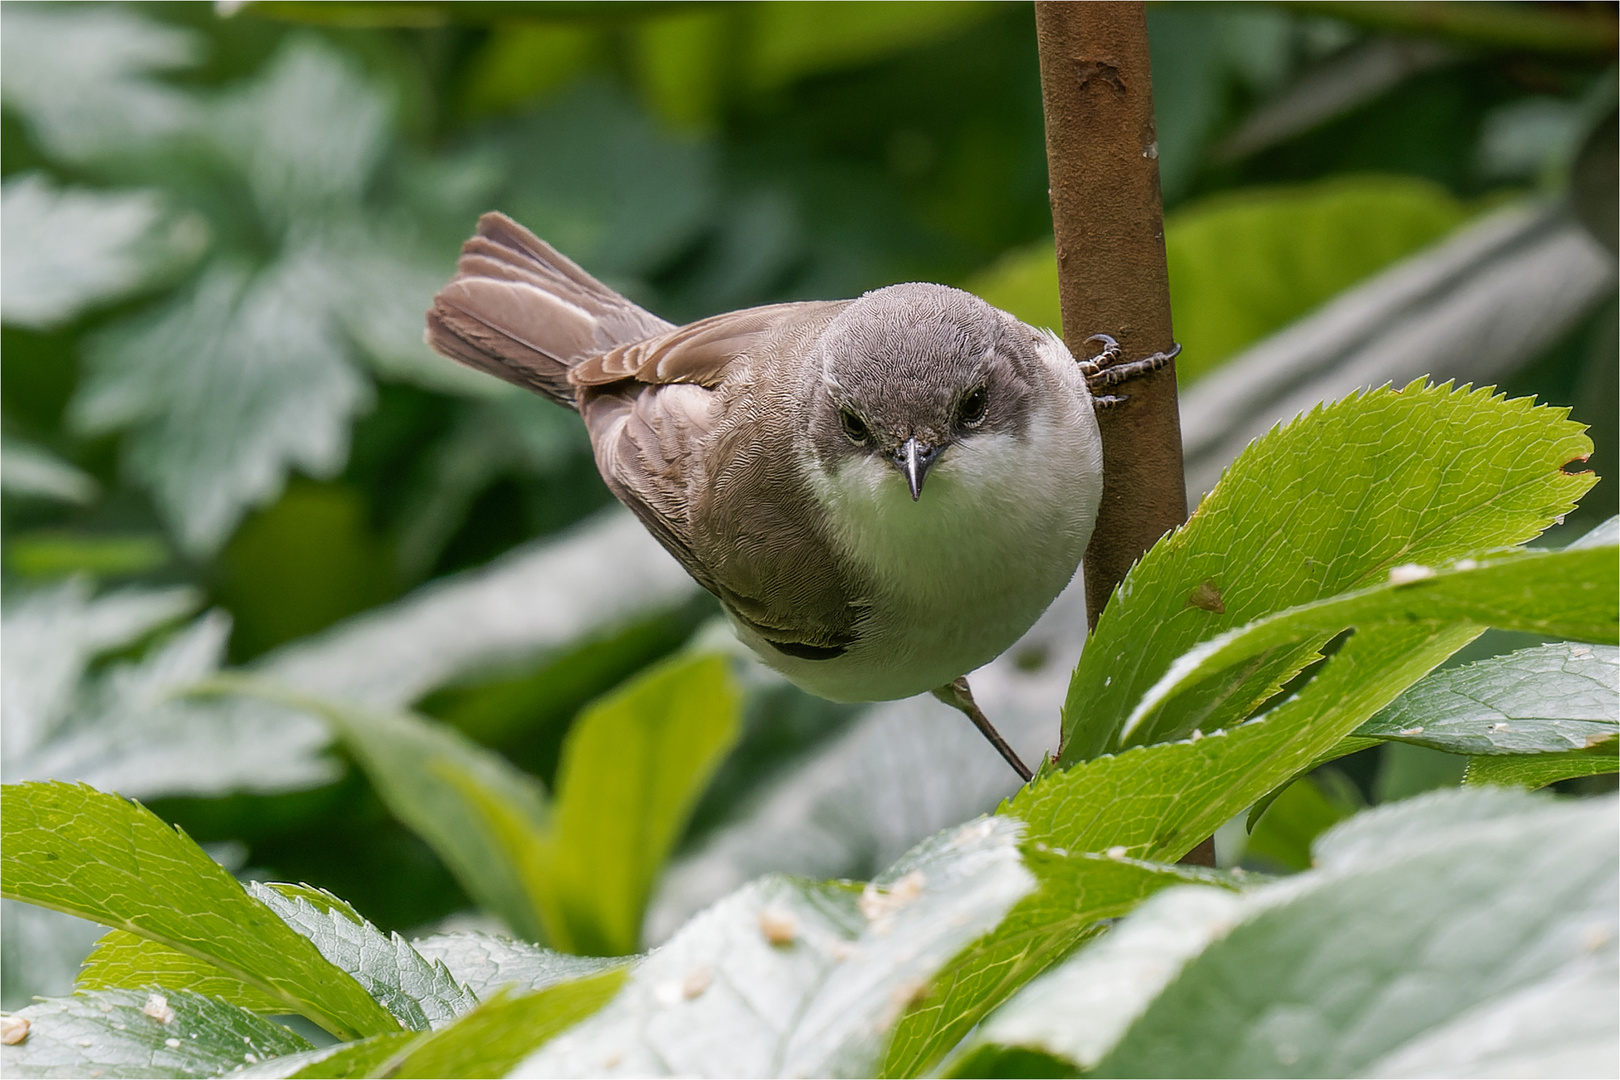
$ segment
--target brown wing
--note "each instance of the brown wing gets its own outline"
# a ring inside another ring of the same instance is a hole
[[[817,658],[836,656],[855,641],[865,590],[844,571],[827,538],[815,501],[800,476],[792,424],[776,421],[798,406],[798,358],[843,303],[805,303],[746,310],[702,321],[577,364],[570,372],[602,475],[615,493],[699,582],[720,598],[735,615],[789,655]]]

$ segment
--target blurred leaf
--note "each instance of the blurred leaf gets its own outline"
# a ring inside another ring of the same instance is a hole
[[[460,107],[470,116],[505,112],[534,99],[540,99],[576,78],[597,55],[602,43],[598,27],[550,22],[513,22],[495,26],[473,62],[468,65],[467,76],[460,93]]]
[[[61,578],[77,573],[106,577],[131,576],[159,569],[170,561],[170,551],[160,534],[105,535],[49,530],[21,534],[9,538],[6,553],[7,568],[25,578]]]
[[[1466,785],[1488,785],[1534,789],[1563,780],[1620,771],[1619,741],[1612,739],[1586,749],[1528,755],[1494,755],[1469,758],[1463,780]]]
[[[1550,753],[1579,749],[1614,738],[1620,729],[1620,650],[1610,646],[1558,643],[1490,658],[1464,667],[1436,672],[1418,683],[1356,731],[1355,736],[1395,739],[1452,753],[1477,755]]]
[[[976,822],[926,842],[863,891],[849,884],[817,884],[774,876],[756,881],[709,908],[634,968],[622,992],[600,1012],[554,1039],[519,1067],[524,1075],[590,1075],[609,1067],[629,1075],[870,1075],[889,1029],[950,957],[998,924],[1012,905],[1036,885],[1019,856],[1017,823],[998,819]]]
[[[932,981],[928,995],[909,1007],[889,1042],[880,1074],[888,1077],[924,1075],[990,1011],[1040,971],[1100,929],[1104,920],[1120,917],[1161,889],[1189,882],[1211,883],[1231,888],[1235,880],[1205,870],[1117,859],[1104,855],[1072,855],[1037,842],[1022,849],[1026,866],[1037,875],[1040,887],[1017,902],[996,928],[955,956]]]
[[[3,895],[86,917],[144,936],[205,961],[286,1002],[288,1009],[306,1016],[343,1038],[397,1029],[398,1023],[348,975],[325,960],[314,944],[290,928],[181,833],[175,832],[138,804],[80,785],[28,783],[4,787]]]
[[[1166,223],[1166,251],[1177,337],[1184,349],[1177,361],[1178,376],[1184,383],[1195,381],[1242,348],[1293,321],[1350,286],[1399,259],[1437,241],[1466,220],[1470,212],[1440,186],[1413,178],[1368,176],[1337,178],[1292,188],[1253,189],[1217,196],[1176,211]]]
[[[391,136],[391,110],[388,102],[348,55],[317,38],[300,36],[290,39],[252,81],[214,100],[208,120],[210,137],[251,186],[260,213],[272,226],[307,230],[325,216],[355,212]]]
[[[1172,711],[1147,724],[1143,696],[1194,645],[1268,614],[1388,579],[1391,569],[1407,563],[1442,564],[1479,551],[1529,540],[1569,508],[1594,480],[1590,473],[1567,475],[1560,467],[1591,452],[1589,441],[1559,410],[1472,390],[1415,384],[1367,392],[1316,409],[1250,445],[1182,527],[1159,542],[1133,569],[1108,603],[1074,674],[1065,707],[1063,762],[1084,759],[1116,747],[1130,715],[1139,717],[1134,742],[1240,721],[1304,667],[1349,620],[1283,641],[1272,652],[1248,653],[1249,663],[1223,695],[1188,697],[1185,713]],[[1202,587],[1217,590],[1223,612],[1192,604],[1187,598]],[[1317,447],[1338,447],[1331,470],[1312,464]],[[1498,498],[1480,499],[1481,491],[1504,492]]]
[[[719,5],[675,10],[663,17],[640,20],[633,28],[637,71],[642,95],[648,109],[673,128],[702,131],[714,128],[721,119],[733,55],[728,55],[729,37],[737,33],[747,14]]]
[[[537,992],[524,994],[501,994],[485,1002],[451,1026],[421,1040],[402,1053],[386,1075],[393,1077],[505,1077],[525,1058],[554,1037],[598,1011],[619,991],[627,975],[622,967],[554,985]]]
[[[5,764],[6,779],[53,779],[85,782],[134,797],[171,794],[215,795],[229,790],[274,791],[314,786],[335,778],[335,763],[317,756],[325,743],[324,732],[308,721],[257,703],[227,708],[178,696],[193,683],[215,673],[223,658],[231,620],[216,609],[150,652],[137,663],[117,664],[98,679],[80,685],[70,697],[73,720],[26,754],[13,749]]]
[[[364,494],[347,484],[315,484],[296,479],[273,505],[247,518],[218,557],[219,577],[215,594],[234,614],[238,624],[232,652],[239,657],[253,657],[283,643],[323,629],[341,619],[392,598],[396,591],[390,553],[370,528]]]
[[[650,670],[585,711],[574,724],[564,745],[558,778],[553,833],[541,879],[530,884],[542,900],[551,941],[566,951],[610,955],[633,952],[638,946],[645,907],[658,874],[680,836],[706,784],[740,733],[741,696],[723,656],[699,654],[670,660]]]
[[[145,149],[151,141],[178,135],[196,121],[196,106],[186,93],[150,77],[156,72],[192,66],[202,58],[202,38],[190,31],[151,22],[128,8],[18,5],[6,9],[6,31],[0,39],[0,88],[6,107],[24,116],[35,140],[48,154],[69,162],[90,161],[122,152]]]
[[[526,993],[594,975],[623,965],[619,960],[577,956],[553,951],[523,942],[464,930],[414,940],[411,945],[425,958],[443,964],[456,980],[483,1000],[503,990]]]
[[[0,444],[0,489],[9,495],[38,497],[81,505],[88,504],[99,494],[99,486],[91,476],[42,447],[26,441],[6,436]]]
[[[311,1049],[309,1042],[286,1028],[227,1003],[185,991],[104,990],[42,1001],[15,1014],[30,1022],[26,1038],[18,1044],[0,1047],[0,1064],[11,1077],[59,1077],[111,1075],[122,1077],[217,1077],[231,1072],[233,1068]]]
[[[956,32],[994,14],[998,6],[992,3],[927,0],[904,4],[872,4],[846,3],[833,10],[809,0],[783,0],[753,8],[744,60],[750,85],[757,90],[776,89],[811,74],[857,65]]]
[[[1318,836],[1360,809],[1363,801],[1352,785],[1337,773],[1329,771],[1302,778],[1286,787],[1263,811],[1251,828],[1244,857],[1255,855],[1283,870],[1300,871],[1311,867],[1311,845]]]
[[[499,804],[529,834],[537,837],[548,821],[549,809],[539,784],[507,763],[500,755],[479,746],[454,730],[407,713],[389,713],[222,678],[210,684],[214,689],[234,689],[301,707],[324,718],[353,753],[391,813],[429,844],[475,901],[527,938],[541,938],[546,933],[508,840],[489,820],[486,803]],[[468,793],[478,791],[482,802]]]
[[[312,903],[309,889],[286,885],[249,883],[248,893],[266,905],[290,926],[309,939],[328,961],[354,978],[374,1000],[389,1010],[404,1029],[422,1031],[441,1028],[470,1011],[477,1003],[477,998],[454,980],[443,964],[426,960],[398,934],[385,935],[353,912],[346,904]]]
[[[1310,642],[1323,642],[1350,626],[1361,632],[1382,625],[1433,623],[1474,624],[1475,634],[1486,626],[1591,641],[1613,640],[1620,630],[1614,548],[1597,548],[1574,551],[1532,552],[1487,563],[1429,571],[1417,580],[1404,580],[1392,571],[1388,582],[1280,611],[1201,643],[1175,661],[1160,682],[1148,690],[1121,729],[1121,742],[1127,745],[1162,741],[1184,735],[1190,730],[1180,717],[1194,710],[1212,711],[1237,692],[1253,699],[1249,710],[1276,691],[1275,685],[1255,695],[1247,679],[1258,664]],[[1212,729],[1247,713],[1234,709],[1220,723],[1202,722]]]
[[[1199,955],[1133,1025],[1097,1068],[1099,1076],[1164,1075],[1169,1071],[1209,1076],[1410,1075],[1412,1071],[1496,1076],[1522,1071],[1530,1061],[1554,1073],[1583,1074],[1614,1058],[1616,986],[1616,833],[1613,800],[1557,804],[1501,793],[1457,793],[1408,803],[1353,819],[1325,837],[1316,850],[1321,872],[1245,896],[1246,920]]]
[[[7,224],[3,241],[4,280],[0,285],[0,318],[9,323],[43,330],[69,321],[87,308],[124,296],[179,268],[201,254],[208,241],[206,225],[196,216],[174,216],[163,196],[155,191],[97,192],[80,188],[60,188],[40,173],[8,178],[0,192],[0,211]]]
[[[77,687],[91,661],[101,653],[130,644],[158,627],[194,610],[200,597],[190,588],[130,588],[92,599],[88,580],[80,578],[8,602],[2,629],[7,648],[6,677],[0,683],[0,711],[4,724],[4,748],[8,767],[52,736],[68,715]]]
[[[1178,378],[1185,385],[1205,376],[1241,348],[1290,323],[1357,282],[1401,258],[1435,242],[1468,218],[1469,210],[1438,186],[1413,177],[1339,177],[1297,187],[1253,188],[1212,197],[1171,212],[1165,220],[1165,241],[1176,333],[1184,351],[1177,359]],[[1050,240],[1010,252],[964,287],[1032,325],[1060,328],[1055,254]]]
[[[346,459],[349,419],[369,401],[370,388],[348,361],[343,343],[323,314],[328,270],[315,251],[306,251],[282,260],[260,273],[217,263],[206,269],[194,289],[147,316],[104,332],[89,350],[87,375],[70,411],[75,428],[88,436],[133,427],[127,446],[130,470],[151,489],[183,548],[193,554],[209,554],[220,545],[248,507],[268,501],[280,491],[287,468],[296,466],[319,478],[335,473]]]
[[[655,273],[684,251],[706,225],[717,201],[714,146],[662,132],[630,99],[595,78],[582,83],[533,113],[483,129],[480,138],[507,159],[510,184],[497,198],[504,210],[613,287],[635,290],[627,279]]]
[[[1435,0],[1416,8],[1397,3],[1366,4],[1333,0],[1304,4],[1294,0],[1282,0],[1286,5],[1304,8],[1315,14],[1396,33],[1419,33],[1488,47],[1547,52],[1553,54],[1590,54],[1607,60],[1613,57],[1620,29],[1613,14],[1602,9],[1572,9],[1503,3],[1480,4],[1445,0]]]

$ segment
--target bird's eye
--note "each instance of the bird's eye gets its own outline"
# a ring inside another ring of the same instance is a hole
[[[984,420],[987,411],[988,399],[987,389],[981,386],[970,393],[962,400],[958,407],[957,416],[960,423],[967,426],[975,426]]]
[[[848,408],[840,410],[840,418],[843,430],[847,438],[853,443],[858,445],[866,443],[870,437],[870,430],[864,421],[855,413]]]

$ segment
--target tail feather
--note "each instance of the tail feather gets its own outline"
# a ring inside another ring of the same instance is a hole
[[[671,329],[671,325],[608,288],[522,226],[498,212],[481,216],[477,234],[464,244],[455,276],[436,296],[427,317],[426,343],[443,355],[574,408],[574,393],[567,376],[569,368],[582,360]]]

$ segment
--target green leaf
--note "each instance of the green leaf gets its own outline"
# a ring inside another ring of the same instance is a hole
[[[315,945],[279,919],[191,841],[138,804],[84,786],[59,783],[29,783],[4,787],[3,850],[0,854],[0,887],[6,897],[49,907],[141,935],[218,967],[286,1003],[287,1011],[302,1014],[343,1039],[398,1029],[398,1022],[351,977],[324,958]]]
[[[505,1077],[526,1057],[557,1035],[597,1012],[617,993],[627,977],[624,968],[617,968],[522,995],[503,994],[485,1002],[454,1024],[408,1047],[387,1071],[389,1077]]]
[[[1145,693],[1122,727],[1120,740],[1128,745],[1164,741],[1252,709],[1252,672],[1280,655],[1291,655],[1329,639],[1344,629],[1417,622],[1468,624],[1593,641],[1613,641],[1620,632],[1620,571],[1615,547],[1520,554],[1481,564],[1468,558],[1443,571],[1414,566],[1396,568],[1382,584],[1278,612],[1199,644],[1174,662],[1162,679]],[[1212,701],[1243,701],[1244,709],[1211,706]]]
[[[1094,1072],[1101,1076],[1511,1075],[1538,1061],[1535,1071],[1561,1075],[1601,1073],[1615,1058],[1616,922],[1619,836],[1613,799],[1554,803],[1513,792],[1450,792],[1426,796],[1357,817],[1323,838],[1316,851],[1321,870],[1248,894],[1241,923],[1202,952],[1144,1012]]]
[[[1620,771],[1620,742],[1612,738],[1606,742],[1585,749],[1519,756],[1490,755],[1470,758],[1463,779],[1464,784],[1536,789],[1563,780]]]
[[[932,981],[928,995],[906,1012],[889,1043],[880,1076],[917,1076],[928,1070],[987,1013],[1035,975],[1100,928],[1099,921],[1124,915],[1147,897],[1164,888],[1195,881],[1232,887],[1232,880],[1210,871],[1091,854],[1071,855],[1038,842],[1024,847],[1025,864],[1038,875],[1039,888],[1018,902],[996,928],[956,956]]]
[[[1303,771],[1381,707],[1479,633],[1477,627],[1427,621],[1410,624],[1384,624],[1355,633],[1297,695],[1257,719],[1209,736],[1196,732],[1188,741],[1154,744],[1083,762],[1025,787],[1002,810],[1029,822],[1032,837],[1071,850],[1105,850],[1117,844],[1136,857],[1169,861],[1178,858],[1260,797]]]
[[[1137,563],[1105,607],[1070,684],[1064,711],[1064,765],[1116,749],[1119,729],[1144,693],[1193,645],[1274,612],[1384,581],[1392,568],[1409,563],[1442,565],[1485,549],[1516,544],[1535,536],[1595,481],[1591,474],[1566,475],[1561,466],[1590,454],[1591,442],[1561,411],[1492,395],[1489,391],[1412,384],[1400,390],[1385,389],[1359,394],[1314,410],[1251,444],[1183,526],[1162,540]],[[1241,719],[1311,660],[1323,638],[1259,663],[1219,717],[1226,724]],[[1320,460],[1324,446],[1334,447],[1332,463]]]
[[[1199,888],[1171,889],[1152,898],[1103,937],[1032,983],[984,1022],[963,1066],[995,1047],[1019,1047],[1056,1056],[1094,1076],[1589,1075],[1615,1054],[1616,827],[1613,800],[1558,802],[1513,793],[1452,790],[1357,815],[1323,836],[1315,848],[1318,869],[1237,895]]]
[[[623,966],[623,961],[605,958],[584,957],[556,952],[526,943],[473,931],[440,934],[412,941],[412,947],[428,960],[443,964],[455,980],[484,1000],[504,989],[519,992],[532,992]]]
[[[87,958],[75,984],[76,991],[88,991],[141,988],[155,985],[220,999],[239,1008],[261,1013],[283,1014],[289,1008],[284,1000],[226,972],[217,965],[129,931],[112,929],[99,938]]]
[[[1355,731],[1356,736],[1403,741],[1453,753],[1476,755],[1541,754],[1577,750],[1614,738],[1620,729],[1620,649],[1611,646],[1557,643],[1486,659],[1464,667],[1434,672]]]
[[[237,1007],[188,991],[123,989],[78,994],[62,999],[47,999],[13,1014],[29,1022],[26,1038],[14,1045],[0,1046],[0,1066],[9,1077],[217,1077],[241,1066],[308,1050],[311,1044],[286,1028]]]
[[[550,816],[539,782],[509,764],[502,756],[479,745],[449,727],[405,712],[389,712],[312,696],[249,680],[217,679],[208,683],[210,689],[238,691],[287,704],[323,717],[351,751],[391,813],[425,840],[476,902],[524,937],[541,938],[546,934],[519,868],[510,840],[494,825],[479,800],[498,802],[507,811],[514,831],[538,839]]]
[[[408,1046],[428,1036],[412,1031],[376,1035],[354,1042],[344,1043],[289,1055],[256,1065],[240,1068],[232,1077],[311,1080],[350,1080],[381,1075],[384,1067]]]
[[[864,890],[850,884],[816,884],[774,876],[757,880],[702,912],[635,967],[620,994],[599,1013],[559,1036],[519,1067],[524,1075],[591,1075],[608,1069],[637,1076],[700,1075],[872,1075],[890,1029],[951,957],[1000,923],[1013,905],[1037,885],[1019,853],[1020,826],[1002,817],[976,821],[925,842]]]
[[[0,211],[9,225],[2,242],[3,279],[0,283],[0,317],[7,323],[43,330],[68,322],[85,309],[120,297],[169,275],[200,254],[209,237],[201,219],[174,215],[162,194],[151,191],[101,192],[80,188],[60,188],[38,173],[7,180],[0,192]]]
[[[9,495],[42,498],[79,505],[90,504],[99,493],[99,486],[92,476],[39,445],[9,436],[0,436],[0,489]],[[8,212],[0,208],[0,217]]]
[[[547,904],[548,940],[566,951],[610,955],[633,952],[639,944],[643,914],[651,888],[708,781],[740,733],[740,694],[723,655],[700,654],[678,657],[648,671],[585,711],[574,724],[563,747],[554,812],[554,829],[540,879],[533,886]]]
[[[474,1008],[478,999],[455,981],[443,964],[427,961],[396,933],[387,936],[358,916],[347,904],[307,887],[253,882],[247,891],[315,945],[327,960],[350,975],[405,1028],[420,1031],[441,1027]]]
[[[319,252],[293,252],[260,272],[220,262],[208,265],[192,287],[154,311],[106,329],[87,350],[87,372],[69,411],[76,431],[93,436],[130,428],[126,450],[130,472],[151,490],[183,549],[198,556],[214,553],[250,506],[266,503],[279,494],[287,471],[295,467],[316,478],[332,476],[346,460],[349,421],[370,399],[370,386],[348,361],[346,344],[323,310],[331,285]]]

